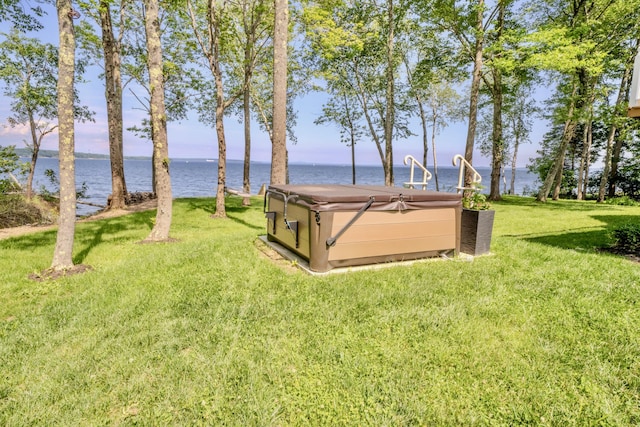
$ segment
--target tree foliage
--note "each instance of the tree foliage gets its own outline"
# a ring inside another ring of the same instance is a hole
[[[321,0],[287,3],[288,25],[280,40],[287,49],[287,60],[274,61],[275,3],[262,0],[220,1],[184,1],[163,2],[158,15],[163,53],[162,64],[168,120],[182,120],[193,110],[214,129],[222,167],[227,150],[223,119],[234,114],[245,122],[245,164],[250,164],[252,122],[257,122],[276,144],[273,164],[286,166],[286,140],[295,141],[295,96],[313,87],[330,95],[316,123],[331,123],[340,130],[340,138],[353,149],[355,145],[374,144],[389,185],[393,183],[393,156],[398,143],[417,144],[419,135],[424,164],[428,163],[427,151],[432,150],[434,169],[437,164],[435,138],[439,130],[459,117],[460,106],[467,110],[466,153],[470,161],[475,148],[492,160],[491,198],[500,198],[499,180],[508,166],[514,175],[520,145],[530,139],[533,117],[555,131],[547,134],[541,150],[545,174],[538,198],[559,197],[562,193],[585,197],[594,162],[603,160],[609,170],[602,178],[614,191],[624,168],[626,177],[635,144],[623,112],[627,94],[623,77],[640,38],[640,13],[636,3],[619,0],[533,0],[529,1],[443,0]],[[145,111],[150,112],[150,92],[143,14],[139,4],[120,1],[120,31],[124,85],[137,98]],[[86,22],[75,29],[93,57],[103,55],[96,32],[85,32]],[[98,18],[105,5],[113,7],[119,2],[86,1],[85,14]],[[274,68],[284,64],[286,88],[274,98]],[[531,99],[549,93],[545,117],[539,116]],[[219,170],[217,197],[222,204],[226,175]],[[6,0],[2,10],[16,17],[18,3]],[[148,117],[137,130],[149,137],[152,123]],[[455,100],[462,87],[471,85],[467,100]],[[439,92],[448,84],[458,89],[444,96]],[[274,123],[284,124],[286,131],[273,129]],[[244,186],[249,191],[248,172],[246,168]],[[278,169],[278,181],[287,180]],[[274,106],[283,109],[274,117]],[[571,169],[574,181],[567,181]],[[215,208],[222,213],[224,204]]]
[[[11,99],[10,105],[11,115],[6,119],[10,127],[27,127],[29,138],[25,143],[32,153],[26,188],[27,198],[32,196],[32,184],[39,151],[43,138],[58,128],[57,82],[58,78],[58,49],[50,43],[41,43],[38,39],[25,36],[15,29],[8,34],[3,34],[6,38],[0,45],[0,62],[3,66],[0,70],[0,80],[4,82],[4,95]],[[93,120],[93,112],[86,106],[80,105],[78,93],[74,86],[73,91],[73,118],[80,121]],[[75,80],[81,80],[84,65],[81,61],[76,66]]]

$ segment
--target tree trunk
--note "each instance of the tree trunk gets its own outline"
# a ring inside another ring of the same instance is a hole
[[[609,181],[608,196],[611,198],[615,196],[615,192],[616,186],[618,179],[618,169],[619,163],[621,159],[622,150],[624,142],[623,138],[616,138],[611,158],[611,168]]]
[[[226,218],[225,198],[226,176],[226,143],[223,118],[224,114],[224,100],[222,82],[222,78],[218,67],[215,78],[216,84],[216,118],[215,123],[218,146],[218,164],[216,200],[216,210],[213,216],[219,218]]]
[[[395,84],[394,61],[393,57],[394,53],[394,15],[393,0],[387,0],[388,14],[388,23],[389,27],[386,47],[387,61],[387,65],[386,76],[387,80],[386,97],[386,110],[384,126],[385,138],[385,186],[394,186],[393,165],[393,131],[395,123],[395,105],[394,101],[395,95]]]
[[[556,170],[556,174],[554,178],[553,191],[552,200],[558,200],[560,195],[561,187],[564,175],[564,166],[566,154],[566,150],[570,141],[569,140],[562,151],[558,159],[557,164],[561,165]],[[577,124],[573,122],[573,126],[572,136],[575,131],[575,128]]]
[[[436,146],[436,142],[435,135],[436,137],[437,115],[434,110],[432,117],[432,139],[431,137],[434,169],[434,175],[435,181],[436,191],[439,191],[438,171],[437,166]]]
[[[573,117],[575,108],[575,96],[577,92],[577,84],[574,83],[569,107],[561,141],[561,142],[556,153],[556,157],[552,166],[548,172],[544,182],[537,195],[536,200],[546,202],[554,182],[559,173],[562,178],[562,173],[564,165],[564,157],[569,143],[573,137],[576,127],[576,123]]]
[[[29,117],[30,131],[32,139],[31,161],[29,165],[29,171],[27,179],[26,188],[26,198],[30,200],[33,196],[33,181],[40,145],[40,141],[37,136],[35,119],[34,119],[32,111],[29,111]]]
[[[597,203],[601,203],[605,201],[607,186],[609,180],[609,176],[612,166],[612,158],[613,144],[617,130],[617,126],[613,120],[610,127],[606,145],[606,148],[604,160],[604,166],[598,192]],[[616,112],[620,109],[616,108]]]
[[[493,107],[492,152],[492,164],[489,200],[496,201],[501,200],[500,189],[500,179],[503,171],[504,149],[502,112],[503,100],[502,75],[500,70],[496,67],[492,67],[493,79],[493,91],[492,89]],[[504,14],[505,6],[504,2],[499,2],[498,7],[498,16],[496,24],[497,30],[496,38],[499,43],[502,36],[502,32],[504,25]],[[497,52],[496,58],[500,58],[500,52]]]
[[[588,121],[585,125],[583,131],[583,149],[581,155],[578,175],[577,190],[577,200],[584,200],[586,197],[587,180],[589,167],[589,156],[591,139],[591,129],[592,119],[590,116]]]
[[[244,86],[242,90],[242,104],[244,119],[244,162],[242,174],[242,191],[251,195],[251,79],[253,67],[253,41],[255,38],[255,34],[254,26],[249,26],[245,25],[245,32],[251,41],[247,40],[244,51]],[[244,198],[241,203],[245,206],[249,206],[252,201],[248,198]]]
[[[515,194],[515,185],[517,166],[517,158],[520,141],[520,135],[519,131],[515,131],[513,154],[511,164],[511,172],[510,187],[509,194]],[[513,118],[514,131],[517,127],[516,118]]]
[[[273,89],[273,122],[272,129],[273,133],[272,144],[271,174],[270,178],[271,184],[285,184],[287,179],[286,127],[287,113],[286,109],[287,95],[287,54],[288,32],[288,0],[275,0],[274,52]]]
[[[471,164],[473,164],[473,153],[475,140],[475,136],[477,124],[477,116],[479,97],[483,59],[483,42],[484,38],[483,29],[483,22],[484,0],[478,0],[477,6],[477,10],[474,60],[471,85],[468,129],[465,147],[465,159]],[[471,185],[472,177],[472,171],[467,169],[465,176],[465,186]]]
[[[497,68],[492,71],[494,75],[493,84],[493,119],[492,142],[492,161],[491,178],[489,200],[496,201],[501,200],[500,189],[500,178],[503,165],[504,145],[502,126],[502,100],[503,102],[501,73]]]
[[[70,269],[74,267],[72,256],[75,231],[76,209],[76,197],[74,159],[74,85],[75,63],[75,39],[71,12],[72,8],[69,0],[57,0],[56,4],[60,39],[59,46],[58,73],[57,91],[58,95],[59,151],[60,210],[57,235],[51,269],[57,271]]]
[[[244,153],[243,176],[243,191],[247,194],[251,194],[250,173],[251,151],[251,128],[250,93],[249,87],[250,81],[250,77],[248,77],[248,71],[245,67],[245,86],[243,92],[244,131],[245,142]],[[243,205],[250,205],[250,199],[246,198],[243,201]],[[245,55],[245,61],[248,59]]]
[[[352,171],[352,184],[355,185],[356,183],[356,171],[355,148],[356,141],[355,134],[355,125],[352,119],[351,110],[349,107],[349,103],[345,94],[343,98],[344,102],[345,110],[349,128],[350,140],[351,161]]]
[[[114,36],[110,8],[110,2],[106,0],[100,0],[100,15],[105,66],[105,94],[107,106],[107,112],[112,188],[109,209],[120,209],[125,207],[125,199],[127,192],[124,171],[122,112],[122,89],[120,65],[120,47]]]
[[[151,98],[150,102],[151,112],[152,135],[154,154],[153,168],[155,173],[156,188],[158,204],[154,226],[146,240],[151,242],[168,241],[172,218],[172,193],[169,169],[169,159],[164,92],[164,82],[159,19],[158,0],[144,0],[145,14],[145,30],[147,41],[149,84],[151,91]]]
[[[624,107],[629,89],[633,64],[633,60],[628,61],[622,79],[620,83],[619,90],[607,140],[603,171],[598,194],[597,202],[601,203],[605,201],[605,197],[610,174],[612,170],[612,162],[614,141],[617,130],[616,118],[623,113],[626,117],[626,110]],[[615,184],[612,188],[615,194]],[[637,45],[634,51],[637,51]]]
[[[428,145],[427,122],[426,113],[422,102],[421,97],[417,94],[416,99],[418,106],[421,123],[422,130],[423,134],[422,136],[423,148],[423,165],[426,169],[428,162]]]
[[[368,99],[366,95],[366,91],[363,87],[358,70],[357,69],[357,65],[354,73],[357,83],[358,92],[357,97],[361,107],[370,134],[379,155],[385,178],[388,175],[387,170],[387,163],[385,157],[385,153],[382,148],[382,140],[380,139],[373,120],[370,114],[368,104]]]
[[[351,153],[352,173],[352,184],[355,185],[356,183],[356,170],[355,149],[355,138],[352,129],[351,136]]]
[[[220,61],[220,43],[221,39],[220,26],[221,19],[216,14],[216,3],[210,0],[208,4],[209,24],[211,27],[210,38],[211,50],[210,67],[214,76],[216,91],[216,96],[215,125],[218,149],[217,185],[216,196],[216,207],[214,217],[221,218],[226,218],[225,196],[226,180],[226,141],[224,127],[224,118],[225,104],[224,91]]]
[[[591,163],[591,148],[593,144],[593,136],[592,121],[590,121],[589,126],[589,131],[587,144],[588,146],[585,151],[584,156],[585,154],[585,165],[584,172],[583,189],[583,193],[585,198],[588,193],[589,175]]]

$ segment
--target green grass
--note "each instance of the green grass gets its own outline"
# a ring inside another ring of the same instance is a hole
[[[155,213],[149,212],[77,225],[74,262],[91,265],[95,271],[54,281],[32,282],[26,276],[48,268],[52,258],[55,231],[0,241],[0,425],[210,425],[257,426],[540,425],[640,425],[640,265],[599,250],[611,243],[611,230],[621,224],[640,221],[640,207],[601,205],[589,202],[552,202],[542,205],[527,198],[509,198],[497,204],[492,252],[471,262],[438,260],[374,271],[315,277],[270,262],[256,247],[256,237],[266,231],[260,199],[250,208],[241,207],[239,198],[228,199],[229,220],[210,219],[213,199],[184,199],[175,201],[172,234],[177,244],[138,245],[149,232]]]

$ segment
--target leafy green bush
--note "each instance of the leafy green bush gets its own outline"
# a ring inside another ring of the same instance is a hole
[[[7,147],[0,146],[0,193],[4,194],[12,192],[20,191],[20,188],[13,174],[23,175],[27,169],[26,163],[21,162],[19,157],[16,153],[15,146],[5,146]]]
[[[15,192],[19,192],[22,190],[21,189],[16,183],[11,180],[7,179],[0,179],[0,194],[5,194]]]
[[[618,251],[633,254],[640,254],[640,224],[630,223],[615,229],[613,233],[615,240],[613,248]]]
[[[639,203],[628,196],[619,196],[621,197],[616,197],[610,198],[605,201],[606,204],[622,206],[637,206],[640,204]]]
[[[487,210],[491,208],[490,202],[488,202],[485,194],[480,191],[484,188],[479,185],[473,185],[471,190],[465,190],[463,196],[462,200],[462,204],[464,209],[475,210]]]

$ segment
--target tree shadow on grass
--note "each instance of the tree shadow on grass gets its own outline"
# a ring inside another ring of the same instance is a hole
[[[227,218],[244,226],[255,230],[263,231],[264,227],[260,226],[256,226],[256,225],[243,220],[243,219],[234,215],[230,215],[228,209],[227,211]]]
[[[187,210],[191,212],[201,210],[211,215],[215,214],[215,198],[181,198],[178,202],[180,203],[185,202],[187,205]]]
[[[264,202],[260,199],[252,198],[251,202],[251,206],[242,206],[242,197],[228,197],[225,201],[225,209],[228,219],[252,229],[261,230],[264,228],[243,220],[239,215],[233,215],[244,213],[249,209],[257,207],[262,208]],[[188,203],[188,210],[191,211],[201,210],[211,215],[215,215],[215,208],[216,198],[210,198],[206,199],[202,198],[194,198],[190,199],[181,199]]]
[[[616,205],[598,204],[594,201],[579,201],[571,199],[549,200],[546,202],[539,202],[534,197],[522,196],[513,196],[505,195],[502,200],[498,202],[493,202],[497,205],[525,207],[543,208],[554,211],[556,210],[567,211],[591,211],[596,205],[599,210],[606,209],[609,207],[613,210],[619,209]]]
[[[564,249],[579,250],[605,249],[610,248],[613,243],[612,231],[625,223],[640,223],[640,216],[618,215],[592,215],[591,217],[603,223],[602,226],[587,227],[568,231],[556,234],[538,235],[532,234],[528,236],[521,235],[511,237],[522,237],[525,241],[547,245]]]
[[[0,240],[0,249],[13,249],[26,250],[42,246],[53,245],[56,240],[57,230],[51,230],[44,232],[38,232],[21,236],[12,237],[7,239]]]
[[[74,263],[82,263],[93,249],[102,243],[109,241],[112,242],[118,240],[126,241],[140,239],[139,231],[142,229],[151,230],[153,226],[153,220],[155,217],[155,210],[142,212],[111,219],[92,222],[83,224],[82,228],[78,229],[76,233],[76,248],[82,248],[73,257]]]
[[[598,227],[591,228],[584,231],[573,231],[560,234],[529,237],[524,238],[525,241],[547,245],[564,249],[580,250],[600,248],[610,245],[609,232]]]
[[[151,230],[156,211],[145,211],[119,217],[88,222],[77,223],[74,238],[75,254],[72,261],[76,264],[81,264],[92,250],[100,244],[109,241],[123,240],[121,241],[140,240],[140,229]],[[13,250],[32,250],[37,247],[46,246],[54,247],[56,240],[57,230],[36,233],[0,240],[0,249]]]

